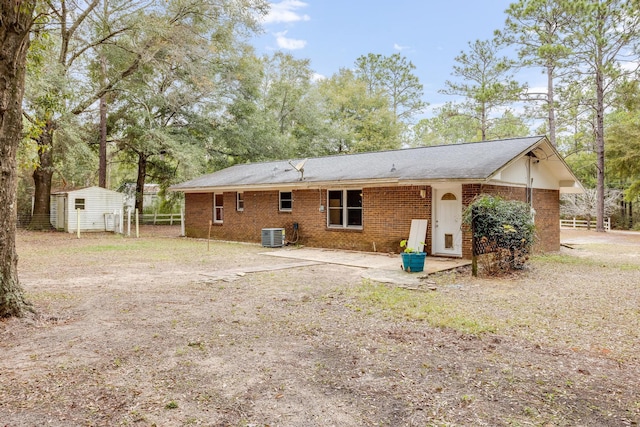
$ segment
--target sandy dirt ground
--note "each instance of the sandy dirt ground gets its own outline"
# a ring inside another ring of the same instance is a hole
[[[323,263],[296,264],[295,260],[264,255],[271,250],[255,245],[179,238],[176,227],[146,227],[139,240],[106,234],[86,234],[80,239],[70,234],[19,232],[18,240],[20,281],[37,314],[26,319],[0,319],[0,426],[517,426],[632,426],[640,421],[640,233],[563,231],[562,241],[568,244],[558,253],[534,257],[526,270],[505,278],[472,278],[465,268],[421,279],[430,285],[423,290],[409,290],[363,278],[363,268]]]

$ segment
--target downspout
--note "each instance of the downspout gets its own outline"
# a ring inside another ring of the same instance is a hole
[[[532,208],[532,190],[531,186],[533,181],[531,177],[531,164],[532,158],[529,154],[528,158],[527,171],[526,192],[526,201]]]
[[[532,158],[530,155],[528,160],[527,175],[527,194],[528,202],[530,206],[530,211],[532,220],[535,224],[535,216],[536,212],[533,206],[533,179],[531,176]],[[540,161],[536,159],[534,163],[538,163]]]

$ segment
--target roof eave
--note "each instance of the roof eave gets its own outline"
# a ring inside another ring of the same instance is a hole
[[[569,173],[573,179],[569,182],[565,180],[560,182],[559,189],[561,193],[572,194],[577,194],[584,193],[585,190],[582,184],[562,157],[555,147],[554,147],[546,136],[541,136],[540,139],[524,150],[517,156],[513,157],[510,161],[495,171],[490,175],[490,179],[492,179],[528,153],[545,144],[547,149],[551,150],[551,156],[547,155],[547,159],[552,156],[561,162],[562,164]],[[561,184],[566,181],[566,185]]]
[[[300,189],[343,188],[360,188],[408,186],[427,186],[436,184],[449,183],[464,184],[486,182],[488,178],[458,178],[414,179],[383,178],[379,179],[338,180],[322,181],[302,181],[282,183],[275,184],[275,183],[264,184],[211,186],[191,187],[170,187],[169,190],[187,193],[235,192],[256,191],[276,191]]]

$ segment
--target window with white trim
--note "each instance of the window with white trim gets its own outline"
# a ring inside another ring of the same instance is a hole
[[[237,195],[236,206],[236,210],[239,211],[243,211],[244,209],[244,201],[243,194],[242,192],[238,192]]]
[[[74,202],[74,206],[76,210],[85,210],[85,199],[83,198],[76,198]]]
[[[362,204],[362,190],[328,190],[327,195],[328,200],[327,204],[328,208],[327,213],[328,216],[327,221],[329,227],[358,228],[362,228],[363,223]]]
[[[223,193],[215,193],[213,197],[213,223],[223,223],[223,219],[224,215],[223,210]]]
[[[292,209],[292,203],[293,201],[292,192],[287,192],[281,191],[279,194],[279,210],[282,211],[291,211]]]

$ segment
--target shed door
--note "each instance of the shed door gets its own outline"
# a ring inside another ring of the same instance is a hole
[[[66,197],[55,197],[56,205],[56,216],[57,214],[56,223],[56,227],[58,230],[62,230],[66,229]]]
[[[461,219],[462,215],[461,186],[456,187],[442,188],[434,188],[433,193],[434,210],[433,215],[435,219],[433,226],[433,254],[456,256],[462,256],[462,242]]]

